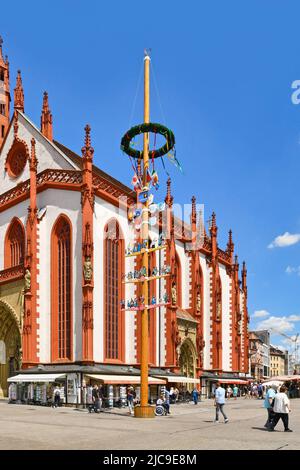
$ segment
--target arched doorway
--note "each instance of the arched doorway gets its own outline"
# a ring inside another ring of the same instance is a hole
[[[195,348],[192,342],[187,338],[183,343],[180,349],[179,363],[182,376],[194,378],[196,373],[196,353]],[[188,384],[188,389],[193,388],[192,384]]]
[[[0,396],[7,396],[8,389],[7,382],[8,377],[13,375],[15,371],[19,369],[21,365],[21,336],[19,322],[14,310],[7,302],[0,300]]]

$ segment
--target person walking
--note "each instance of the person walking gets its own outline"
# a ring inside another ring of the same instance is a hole
[[[94,409],[95,413],[101,412],[100,411],[100,401],[99,390],[98,385],[95,384],[92,391],[92,397]]]
[[[58,386],[57,385],[54,389],[53,394],[53,407],[57,408],[58,407],[60,406],[60,397],[61,393],[60,390]]]
[[[103,406],[104,393],[103,386],[101,383],[98,389],[99,399],[99,411],[101,411]]]
[[[266,408],[268,415],[267,420],[264,426],[264,427],[268,428],[271,425],[272,419],[274,415],[273,406],[273,402],[275,398],[276,394],[276,390],[277,386],[273,385],[268,388],[265,398],[264,403],[264,408]]]
[[[199,393],[196,387],[193,389],[192,396],[193,400],[195,405],[197,405],[199,396]]]
[[[129,410],[129,414],[133,415],[134,413],[134,400],[136,395],[135,394],[134,388],[131,385],[128,389],[127,394],[127,399]]]
[[[219,424],[219,412],[221,411],[222,414],[224,418],[224,422],[227,423],[228,419],[223,409],[225,404],[225,390],[218,381],[217,386],[217,387],[215,391],[215,401],[216,413],[215,422]]]
[[[228,385],[226,390],[227,394],[227,398],[230,399],[232,395],[232,387],[231,389],[230,385]]]
[[[165,401],[165,406],[168,414],[170,414],[170,393],[166,387],[165,389],[164,395]]]
[[[233,396],[236,401],[238,394],[238,386],[237,388],[236,384],[234,384],[233,389]]]
[[[274,399],[274,416],[268,429],[269,431],[273,431],[277,424],[280,419],[282,420],[284,427],[284,432],[293,432],[289,427],[289,412],[291,411],[290,406],[290,401],[287,395],[287,389],[284,385],[280,387],[280,391],[276,395]]]

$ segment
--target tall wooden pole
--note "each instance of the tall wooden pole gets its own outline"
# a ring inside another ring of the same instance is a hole
[[[146,307],[142,312],[142,316],[141,327],[142,331],[141,352],[141,406],[147,406],[148,404],[148,346],[148,310]],[[150,114],[149,103],[149,71],[150,59],[147,54],[144,59],[144,122],[149,123]],[[143,158],[143,168],[144,172],[143,177],[143,181],[144,187],[148,186],[147,179],[147,173],[149,162],[149,134],[144,133]],[[144,209],[142,217],[142,240],[148,240],[149,236],[148,221],[148,212],[147,210],[148,204],[147,201],[144,205]],[[143,281],[143,294],[145,301],[145,305],[148,305],[148,281]],[[146,273],[148,273],[148,253],[144,251],[142,258],[142,264],[146,269]]]
[[[148,312],[147,305],[149,304],[148,293],[148,281],[144,279],[142,289],[145,307],[141,314],[141,380],[140,407],[135,407],[135,416],[146,418],[154,417],[154,408],[148,405],[148,371],[149,353]],[[149,81],[150,58],[147,52],[144,58],[144,123],[150,123],[150,79]],[[147,173],[149,165],[149,137],[148,133],[144,133],[143,152],[143,187],[148,189],[149,185],[147,181]],[[143,204],[142,221],[142,240],[149,240],[148,215],[148,200]],[[148,276],[149,259],[147,250],[142,254],[142,266],[146,268],[146,272]]]

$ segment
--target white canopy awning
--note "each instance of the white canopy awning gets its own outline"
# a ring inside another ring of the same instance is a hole
[[[231,378],[229,379],[216,379],[216,381],[222,383],[227,384],[225,383],[232,384],[247,384],[248,382],[247,380],[237,379]]]
[[[159,376],[160,378],[165,379],[169,382],[172,383],[185,383],[198,384],[200,383],[200,379],[198,378],[194,378],[182,376]]]
[[[20,374],[15,376],[8,378],[8,382],[20,383],[23,382],[54,382],[56,379],[65,377],[66,374]]]
[[[135,384],[140,384],[141,379],[140,376],[128,375],[115,375],[93,374],[86,374],[86,377],[89,377],[100,381],[105,384],[117,384],[115,385],[124,384],[128,385]],[[148,377],[148,381],[149,385],[164,385],[167,381],[152,377]]]
[[[278,380],[269,380],[265,382],[263,382],[264,387],[265,386],[271,386],[273,385],[278,387],[282,385],[285,382]]]
[[[290,375],[274,376],[269,378],[264,381],[264,383],[273,380],[281,381],[283,382],[287,381],[300,380],[300,375],[296,375],[294,374],[295,375]]]

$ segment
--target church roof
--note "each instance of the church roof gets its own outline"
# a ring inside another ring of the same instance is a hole
[[[122,183],[114,178],[110,175],[97,167],[97,166],[93,165],[93,173],[108,181],[114,185],[116,185],[131,197],[136,197],[135,192],[127,186]],[[55,146],[59,148],[67,157],[81,169],[82,169],[82,157],[81,157],[71,150],[59,142],[55,140],[53,141]]]
[[[180,319],[192,322],[193,323],[199,323],[199,321],[194,318],[188,311],[180,308],[178,308],[176,312],[176,316],[179,320]]]

